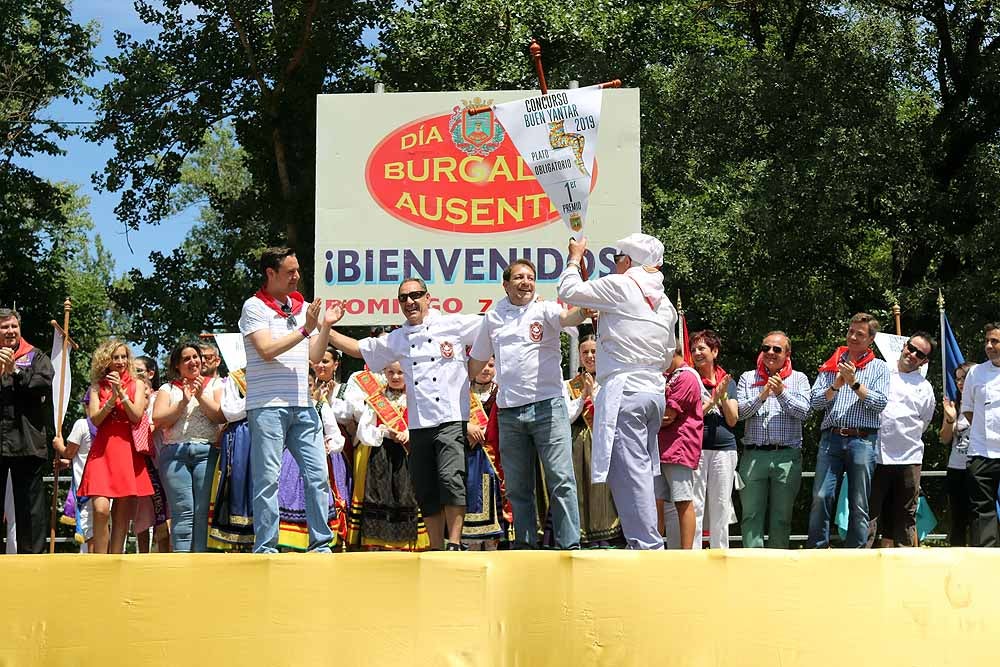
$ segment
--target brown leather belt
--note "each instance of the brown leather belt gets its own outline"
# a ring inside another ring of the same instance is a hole
[[[875,432],[866,430],[853,428],[840,428],[834,427],[834,428],[827,429],[833,434],[843,437],[866,437]]]

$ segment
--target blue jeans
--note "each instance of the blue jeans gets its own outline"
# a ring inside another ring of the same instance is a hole
[[[578,547],[580,540],[580,521],[575,476],[572,458],[572,438],[566,405],[562,396],[517,407],[498,409],[501,460],[505,473],[507,495],[513,510],[515,544],[535,546],[538,540],[537,514],[535,500],[535,457],[541,461],[548,493],[556,544],[561,549]]]
[[[845,471],[847,475],[849,511],[849,523],[844,547],[861,548],[866,545],[868,535],[869,513],[868,504],[872,478],[876,461],[875,446],[878,434],[872,433],[864,437],[838,435],[828,430],[823,432],[818,451],[806,548],[824,548],[829,546],[830,521],[835,509],[837,484]]]
[[[320,421],[316,410],[311,407],[272,407],[248,410],[247,415],[251,438],[251,468],[253,480],[253,516],[255,535],[254,553],[277,553],[279,527],[278,487],[283,449],[287,447],[298,465],[304,482],[305,508],[310,541],[308,551],[330,552],[330,544],[334,536],[328,524],[329,476]]]
[[[212,447],[207,443],[190,442],[164,445],[158,455],[158,470],[163,485],[171,515],[171,545],[174,552],[204,552],[207,548],[208,515],[213,471],[209,469],[209,460]]]

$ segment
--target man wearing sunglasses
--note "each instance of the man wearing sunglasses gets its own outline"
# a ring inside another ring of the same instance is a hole
[[[470,376],[476,377],[494,355],[496,360],[498,392],[497,399],[501,457],[506,475],[506,489],[513,508],[515,546],[529,549],[537,544],[535,460],[542,462],[556,544],[561,549],[579,548],[581,532],[576,480],[573,466],[571,428],[562,389],[560,330],[564,327],[580,325],[585,317],[580,308],[568,309],[558,303],[538,301],[535,292],[536,267],[528,259],[518,259],[503,271],[503,286],[507,296],[488,312],[472,350],[469,371]]]
[[[802,468],[802,426],[810,411],[810,383],[804,373],[792,369],[790,340],[784,332],[774,330],[763,339],[757,359],[757,368],[741,375],[737,389],[739,419],[745,421],[744,454],[740,462],[739,473],[744,485],[740,492],[742,511],[741,528],[744,548],[764,548],[765,519],[767,519],[768,547],[786,549],[789,545],[793,504],[800,488]]]
[[[659,450],[657,437],[665,409],[665,371],[671,363],[676,342],[677,313],[665,294],[660,267],[663,261],[663,245],[657,238],[636,232],[616,242],[615,274],[584,282],[581,268],[587,240],[570,240],[566,268],[560,277],[558,295],[563,302],[598,311],[597,380],[602,389],[595,400],[592,458],[593,483],[608,482],[629,549],[663,549],[663,541],[658,528],[654,478],[661,475]]]
[[[400,283],[397,297],[407,321],[402,327],[381,338],[368,337],[360,341],[335,331],[330,331],[329,342],[348,355],[363,359],[369,368],[382,369],[394,362],[400,362],[406,382],[410,453],[408,463],[419,505],[428,530],[432,549],[462,550],[461,539],[466,500],[465,495],[467,428],[470,409],[470,390],[466,348],[473,344],[483,320],[477,315],[429,314],[430,295],[424,280],[409,277]],[[339,322],[344,313],[342,305],[337,303],[330,309],[333,323]]]
[[[924,447],[922,436],[934,415],[935,401],[933,389],[919,370],[928,362],[934,346],[931,336],[924,331],[913,334],[905,344],[895,367],[890,374],[886,409],[882,412],[879,432],[878,461],[872,480],[869,503],[870,511],[868,547],[874,546],[877,535],[881,535],[880,547],[905,546],[917,546],[916,510],[920,492],[920,477]]]
[[[866,313],[857,313],[850,320],[845,345],[839,347],[819,369],[819,373],[811,391],[811,408],[824,413],[817,459],[807,541],[808,548],[825,548],[829,546],[829,528],[835,505],[837,485],[843,473],[847,474],[849,514],[849,524],[844,546],[851,548],[861,548],[867,545],[871,480],[875,465],[877,437],[883,411],[887,402],[889,370],[885,362],[876,358],[870,348],[880,327],[877,319]]]

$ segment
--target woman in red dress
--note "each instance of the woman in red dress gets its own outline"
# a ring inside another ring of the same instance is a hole
[[[139,424],[145,413],[147,401],[144,383],[135,377],[132,354],[127,345],[113,339],[101,344],[95,352],[92,359],[90,400],[87,412],[97,430],[77,494],[93,499],[94,553],[123,553],[130,520],[135,515],[137,497],[152,496],[153,490],[143,455],[135,451],[132,433],[133,425]],[[108,531],[109,518],[111,522],[110,542]]]

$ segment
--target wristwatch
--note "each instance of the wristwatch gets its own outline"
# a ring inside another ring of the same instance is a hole
[[[856,381],[851,385],[851,389],[856,392],[857,392],[861,385],[860,381]]]

